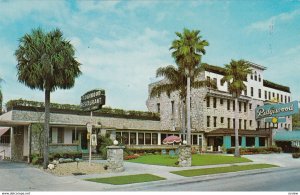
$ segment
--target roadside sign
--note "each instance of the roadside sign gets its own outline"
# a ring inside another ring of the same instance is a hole
[[[284,117],[285,118],[278,117],[280,118],[275,117],[271,118],[265,118],[265,122],[270,123],[285,123],[286,122],[286,118]],[[276,120],[274,119],[276,118]]]
[[[105,106],[105,90],[99,89],[95,89],[90,91],[89,91],[85,93],[85,94],[81,96],[81,108],[85,111],[93,111],[101,109],[104,104]]]
[[[298,113],[299,112],[298,105],[298,101],[295,101],[284,104],[275,104],[260,106],[255,109],[255,112],[256,120],[264,118],[272,117],[270,118],[277,117],[283,117]]]

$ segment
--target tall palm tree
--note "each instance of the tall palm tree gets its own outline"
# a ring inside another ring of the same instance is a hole
[[[63,89],[68,89],[74,86],[75,78],[81,74],[80,67],[80,63],[74,58],[75,50],[70,42],[63,38],[63,34],[59,29],[55,29],[47,33],[45,33],[41,28],[31,30],[31,34],[26,34],[20,39],[18,49],[14,52],[18,62],[16,67],[18,72],[18,78],[19,82],[23,83],[31,89],[38,89],[45,92],[45,111],[44,134],[44,151],[43,155],[44,159],[43,168],[46,169],[48,164],[49,146],[48,147],[49,133],[50,111],[50,93],[54,91],[58,88]]]
[[[167,66],[158,68],[156,72],[156,77],[164,77],[166,80],[166,82],[157,85],[152,88],[150,92],[150,96],[151,98],[159,96],[163,93],[166,93],[169,97],[172,92],[178,91],[179,92],[179,96],[182,113],[182,130],[184,134],[185,132],[185,117],[186,119],[184,102],[186,101],[187,87],[187,75],[185,74],[185,70],[181,67],[175,67],[171,65]],[[212,81],[208,80],[197,80],[197,78],[204,69],[204,66],[198,66],[194,69],[194,73],[191,79],[191,87],[197,89],[195,88],[199,88],[210,85],[214,87]]]
[[[237,60],[239,61],[231,60],[230,64],[226,64],[225,67],[225,74],[223,78],[221,79],[222,83],[227,82],[229,91],[232,95],[235,100],[235,108],[239,107],[238,106],[238,100],[243,90],[246,90],[247,88],[244,82],[247,79],[247,75],[252,73],[248,62],[243,60]],[[235,129],[234,127],[235,135],[235,152],[234,156],[239,158],[240,154],[239,149],[238,127],[238,109],[235,109],[234,113],[235,123]]]
[[[173,41],[170,50],[173,50],[172,55],[176,62],[184,71],[187,77],[186,88],[187,93],[186,94],[187,121],[187,144],[191,146],[191,127],[190,104],[190,97],[191,77],[193,77],[197,66],[200,66],[201,60],[201,55],[206,53],[204,46],[205,47],[210,44],[205,40],[201,40],[201,36],[199,35],[200,31],[198,30],[192,30],[184,29],[182,33],[176,32],[178,39]]]

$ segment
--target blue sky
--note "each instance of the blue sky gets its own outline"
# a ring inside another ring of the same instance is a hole
[[[147,110],[145,103],[148,95],[148,84],[156,80],[155,72],[158,67],[175,64],[170,54],[169,48],[172,41],[176,38],[175,32],[182,32],[183,28],[196,29],[200,30],[202,37],[210,43],[203,61],[212,64],[222,66],[232,59],[245,59],[264,66],[268,68],[264,74],[265,79],[291,87],[293,99],[299,100],[300,92],[299,88],[300,56],[300,1],[293,0],[271,1],[256,0],[214,1],[177,1],[173,0],[153,1],[57,1],[53,0],[43,1],[14,1],[0,0],[0,77],[6,80],[1,85],[4,101],[21,98],[39,101],[44,101],[44,92],[36,90],[32,90],[17,81],[16,61],[13,53],[18,46],[18,41],[25,33],[29,33],[33,28],[41,27],[47,31],[51,30],[57,27],[63,31],[65,37],[72,42],[76,49],[76,57],[82,65],[81,69],[83,73],[76,81],[75,86],[69,90],[58,90],[51,95],[51,101],[59,103],[79,104],[81,95],[90,89],[101,88],[106,89],[107,106],[133,110]]]

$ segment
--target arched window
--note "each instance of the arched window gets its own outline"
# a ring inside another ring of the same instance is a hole
[[[256,82],[257,80],[257,74],[255,70],[255,75],[254,76]]]
[[[251,80],[253,80],[253,74],[250,75]]]
[[[259,82],[261,82],[261,78],[260,74],[258,78]]]

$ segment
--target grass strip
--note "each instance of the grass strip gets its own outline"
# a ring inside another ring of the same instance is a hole
[[[86,179],[86,181],[90,181],[94,182],[110,184],[116,185],[120,185],[136,183],[148,182],[153,181],[164,180],[166,179],[155,175],[149,174],[138,174],[136,175],[132,175],[120,176],[104,178],[100,178]]]
[[[238,157],[221,155],[209,154],[195,154],[193,155],[192,156],[192,166],[202,166],[209,165],[226,164],[241,163],[248,162],[252,162],[252,161],[246,158],[242,157],[236,158]],[[155,165],[172,166],[179,166],[175,164],[178,160],[178,157],[171,157],[168,155],[144,155],[142,156],[141,156],[136,159],[126,160],[129,162],[133,162],[138,163]]]
[[[211,168],[199,169],[194,169],[179,171],[175,171],[171,172],[171,173],[187,177],[191,177],[196,176],[206,175],[222,173],[235,172],[248,170],[259,169],[269,168],[273,167],[277,167],[279,166],[268,164],[252,164],[250,165],[236,165],[224,167]]]

